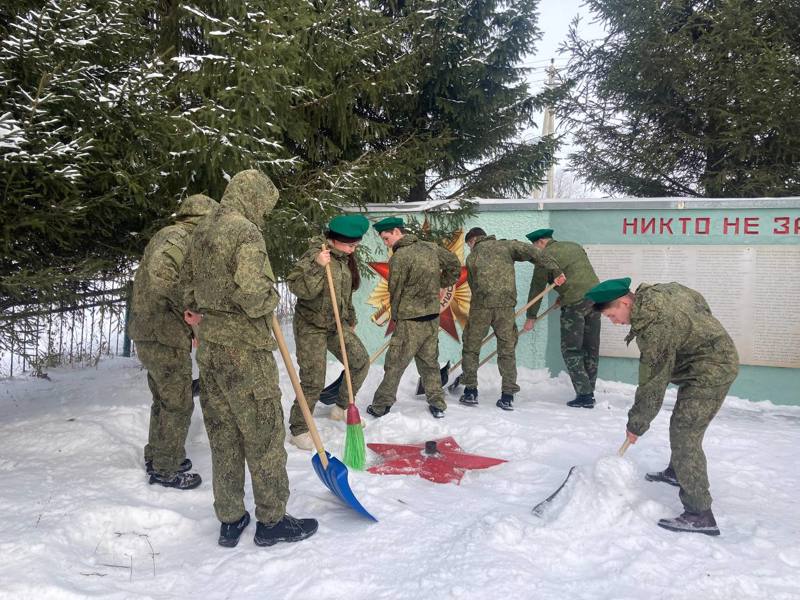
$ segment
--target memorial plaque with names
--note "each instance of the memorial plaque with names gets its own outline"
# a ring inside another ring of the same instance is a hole
[[[761,245],[757,246],[722,245],[586,245],[586,250],[600,280],[628,276],[632,278],[631,288],[634,292],[639,283],[656,283],[677,282],[696,290],[705,297],[715,317],[722,323],[736,344],[741,364],[793,368],[800,366],[800,246]],[[634,341],[628,348],[623,341],[630,327],[613,325],[604,317],[602,321],[600,355],[606,356],[638,358],[639,352]]]

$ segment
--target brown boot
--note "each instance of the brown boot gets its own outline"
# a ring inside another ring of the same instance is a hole
[[[711,509],[699,512],[691,512],[687,510],[681,515],[671,519],[659,519],[658,526],[671,531],[682,532],[695,532],[713,536],[720,535],[720,531],[717,525]]]

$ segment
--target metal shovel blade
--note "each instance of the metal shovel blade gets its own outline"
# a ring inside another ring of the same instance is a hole
[[[192,396],[193,398],[198,397],[199,397],[200,393],[200,380],[198,379],[194,379],[191,384]]]
[[[463,373],[460,373],[454,380],[451,384],[447,386],[448,391],[452,393],[456,393],[457,392],[457,388],[461,385],[461,380]]]
[[[348,471],[346,467],[343,463],[326,451],[325,453],[328,459],[328,468],[326,469],[322,464],[319,454],[314,454],[312,458],[312,465],[318,476],[327,488],[338,498],[358,513],[367,518],[377,522],[377,519],[366,510],[355,497],[348,483]]]
[[[339,394],[339,390],[344,377],[344,371],[342,371],[336,380],[324,388],[320,394],[319,400],[322,404],[329,405],[335,404]]]
[[[449,377],[450,361],[447,361],[446,365],[440,368],[441,385],[443,387],[448,383]],[[416,395],[421,395],[425,393],[424,387],[421,378],[419,378],[416,393]]]
[[[576,468],[575,466],[571,467],[567,476],[560,486],[550,495],[546,499],[534,506],[532,510],[533,514],[540,518],[543,514],[544,510],[547,506],[559,493],[565,486],[571,475],[572,475]]]

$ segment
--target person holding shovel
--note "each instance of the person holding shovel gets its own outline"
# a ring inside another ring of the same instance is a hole
[[[351,214],[334,217],[329,223],[325,235],[314,238],[309,242],[309,248],[299,260],[287,277],[289,289],[297,298],[293,321],[293,327],[301,387],[312,413],[324,386],[328,351],[342,361],[331,296],[326,286],[326,264],[330,268],[340,316],[344,325],[343,332],[350,373],[353,395],[357,394],[369,371],[369,357],[366,349],[355,332],[356,314],[352,304],[352,293],[360,287],[360,277],[354,253],[362,238],[369,228],[369,221],[362,215]],[[295,400],[290,413],[290,442],[301,449],[311,450],[314,446],[297,400]],[[340,386],[336,403],[331,409],[330,417],[335,420],[344,420],[349,400],[347,386]]]
[[[438,335],[441,290],[456,283],[460,275],[461,265],[456,255],[437,244],[420,240],[415,235],[406,233],[403,220],[397,217],[388,217],[373,225],[384,243],[393,253],[389,261],[389,275],[388,284],[390,296],[391,318],[396,323],[384,364],[384,377],[376,391],[371,405],[367,407],[367,412],[378,419],[388,413],[395,402],[400,379],[411,360],[415,360],[425,391],[431,414],[436,418],[442,418],[446,409],[438,361]]]
[[[520,389],[516,381],[517,375],[515,350],[517,343],[518,332],[514,314],[514,308],[517,300],[516,277],[514,263],[532,261],[539,267],[557,273],[553,283],[560,285],[566,281],[557,261],[548,253],[525,243],[512,240],[497,240],[494,235],[488,235],[481,227],[475,227],[466,232],[465,243],[470,247],[470,253],[466,261],[471,298],[468,320],[463,335],[462,365],[463,373],[461,380],[465,387],[459,402],[469,406],[478,404],[478,384],[477,373],[481,343],[491,327],[497,338],[497,362],[502,381],[500,398],[495,406],[508,411],[513,410],[513,397]]]
[[[584,298],[587,291],[600,282],[583,247],[577,243],[553,240],[553,229],[545,228],[531,232],[525,236],[536,248],[548,251],[557,261],[567,278],[567,282],[557,288],[561,308],[560,325],[561,353],[576,394],[575,398],[567,402],[567,406],[592,409],[595,403],[594,393],[599,360],[600,331],[601,327],[600,314],[592,309],[592,303]],[[541,293],[560,271],[555,271],[537,265],[534,271],[528,296],[529,301]],[[531,331],[534,327],[541,303],[539,300],[528,308],[523,331]]]
[[[191,389],[192,379],[192,330],[183,317],[183,294],[180,282],[180,272],[192,234],[200,221],[218,206],[217,202],[203,194],[195,194],[183,200],[176,214],[176,222],[158,231],[149,242],[135,274],[131,300],[131,317],[128,329],[129,336],[135,342],[139,360],[147,370],[147,378],[152,397],[148,442],[144,449],[145,466],[150,483],[184,490],[196,488],[201,482],[200,474],[187,472],[192,468],[191,460],[185,456],[185,444],[194,407]]]
[[[278,191],[268,177],[255,169],[234,174],[225,190],[219,208],[197,227],[183,265],[180,281],[185,281],[184,306],[195,314],[202,314],[197,355],[202,388],[201,405],[211,450],[215,512],[221,523],[218,544],[227,547],[236,546],[251,517],[244,505],[245,464],[250,469],[257,522],[254,543],[260,546],[303,540],[316,532],[319,523],[314,519],[297,519],[286,513],[289,489],[284,442],[284,418],[281,404],[278,369],[272,352],[278,348],[271,329],[271,318],[279,299],[262,232],[266,217],[278,201]]]
[[[664,482],[680,487],[679,496],[685,511],[675,518],[659,520],[658,525],[668,530],[716,535],[720,533],[711,509],[712,502],[702,441],[706,430],[721,406],[731,385],[738,374],[739,364],[738,354],[729,334],[715,317],[701,294],[678,283],[642,284],[633,292],[629,291],[630,277],[603,281],[586,292],[587,299],[614,324],[631,326],[626,343],[635,339],[640,350],[639,379],[633,406],[629,411],[626,435],[629,442],[634,443],[645,433],[660,409],[667,386],[671,382],[679,387],[669,427],[671,455],[668,467],[662,472],[646,474],[646,480]]]

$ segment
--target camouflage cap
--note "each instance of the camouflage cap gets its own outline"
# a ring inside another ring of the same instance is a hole
[[[216,201],[206,195],[200,194],[195,194],[182,201],[175,215],[178,219],[194,217],[202,217],[213,211],[219,205]]]
[[[525,236],[529,241],[534,242],[542,238],[551,238],[554,230],[549,228],[542,228],[529,233]]]
[[[607,280],[599,283],[593,287],[585,294],[585,298],[597,304],[602,304],[614,300],[623,296],[629,292],[631,278],[625,277],[626,278],[613,279]]]
[[[404,222],[402,218],[396,217],[388,217],[379,221],[373,225],[374,229],[379,233],[381,233],[385,231],[389,231],[395,228],[400,228],[404,227]]]
[[[346,215],[339,215],[330,220],[328,224],[328,228],[330,232],[344,238],[355,240],[360,240],[369,228],[369,222],[362,214],[350,214]]]

